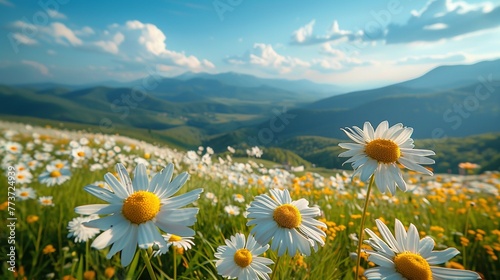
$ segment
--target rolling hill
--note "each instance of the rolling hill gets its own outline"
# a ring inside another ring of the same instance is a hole
[[[445,92],[467,87],[480,85],[491,76],[496,78],[497,84],[500,79],[500,59],[492,61],[485,61],[469,65],[440,66],[428,72],[422,76],[411,80],[379,88],[348,93],[334,96],[317,101],[307,106],[306,109],[320,109],[324,110],[341,109],[351,109],[361,105],[378,99],[396,96],[425,95]],[[489,87],[498,86],[494,81]],[[475,89],[474,87],[471,93],[474,93]]]

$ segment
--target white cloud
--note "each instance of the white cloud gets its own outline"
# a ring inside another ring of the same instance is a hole
[[[0,0],[0,4],[5,5],[3,6],[14,7],[14,3],[13,5],[10,1],[6,0]]]
[[[294,32],[292,36],[292,41],[298,43],[303,43],[311,37],[313,32],[313,29],[315,22],[314,18],[313,20],[309,22],[309,23],[295,31]]]
[[[65,19],[67,18],[66,15],[63,14],[55,10],[49,9],[48,8],[47,13],[49,16],[50,17],[54,19]]]
[[[495,5],[489,2],[471,4],[464,1],[442,0],[428,0],[427,4],[419,11],[412,11],[410,17],[406,23],[402,24],[398,24],[391,22],[378,22],[377,26],[369,25],[363,30],[353,31],[340,29],[337,21],[334,21],[328,32],[320,35],[314,34],[313,29],[315,22],[314,20],[294,31],[291,37],[291,44],[303,45],[320,44],[327,42],[339,42],[340,40],[373,42],[374,41],[385,41],[386,44],[408,43],[417,42],[434,42],[446,39],[455,38],[468,34],[477,33],[477,31],[492,29],[500,26],[500,5]]]
[[[347,30],[340,29],[338,21],[334,20],[327,33],[323,35],[313,35],[313,28],[316,20],[312,20],[311,22],[300,28],[294,31],[291,38],[291,44],[307,45],[312,44],[317,44],[334,41],[339,41],[343,39],[354,40],[361,37],[362,33],[359,32],[357,33]]]
[[[74,33],[79,36],[87,36],[94,35],[95,33],[95,32],[91,27],[87,26],[86,26],[79,30],[75,30]]]
[[[47,49],[47,54],[53,56],[57,54],[57,52],[51,49],[49,49],[48,51]]]
[[[431,42],[452,38],[465,34],[497,27],[500,26],[500,6],[495,6],[488,2],[474,4],[470,4],[464,1],[442,0],[430,0],[422,10],[418,11],[413,11],[409,20],[403,25],[389,24],[387,27],[387,34],[385,39],[388,44],[397,43],[401,43],[420,42],[424,41]]]
[[[155,24],[143,23],[137,20],[131,20],[121,25],[116,23],[111,25],[105,30],[97,32],[87,26],[80,29],[72,30],[62,23],[58,22],[54,22],[46,26],[38,25],[34,25],[24,21],[17,21],[10,24],[13,28],[28,34],[34,34],[30,37],[26,36],[19,36],[15,39],[26,44],[34,44],[38,38],[50,43],[55,43],[68,46],[70,45],[81,49],[98,51],[115,55],[119,57],[119,61],[123,63],[156,63],[170,65],[194,71],[212,69],[216,67],[212,62],[206,59],[201,60],[193,55],[188,55],[181,51],[177,51],[168,49],[166,43],[167,37]],[[81,39],[85,37],[85,41]]]
[[[357,57],[358,53],[353,51],[350,56],[341,50],[333,48],[332,44],[328,43],[325,43],[321,45],[320,53],[326,56],[326,57],[319,59],[314,59],[312,62],[312,68],[318,71],[323,72],[329,72],[348,71],[355,67],[372,65],[375,62],[369,61],[364,61]]]
[[[68,45],[68,43],[73,46],[79,46],[83,44],[82,40],[78,38],[72,30],[62,23],[58,22],[53,22],[47,26],[39,25],[35,25],[28,23],[24,21],[16,21],[11,24],[13,28],[18,30],[24,34],[29,34],[30,36],[24,35],[35,41],[35,37],[40,37],[45,39],[49,41],[54,40],[57,44]]]
[[[428,25],[427,25],[422,28],[425,30],[440,30],[448,28],[448,25],[447,25],[443,23],[434,23],[436,24]]]
[[[112,38],[111,40],[105,41],[104,40],[98,41],[91,43],[101,49],[102,51],[107,52],[113,54],[118,54],[119,52],[119,48],[120,44],[124,41],[125,38],[123,34],[119,32],[117,32]]]
[[[445,63],[462,62],[467,60],[467,56],[463,53],[446,53],[448,54],[432,55],[409,56],[398,60],[396,63],[399,64],[422,64],[431,63],[440,64]]]
[[[77,37],[71,29],[70,29],[65,25],[59,22],[52,22],[49,27],[51,32],[47,35],[53,36],[57,42],[64,45],[68,42],[73,46],[78,46],[83,44],[82,40]]]
[[[165,43],[166,37],[162,31],[159,28],[152,24],[144,24],[139,21],[136,20],[132,21],[128,21],[125,28],[131,31],[136,31],[136,35],[138,36],[138,43],[144,47],[148,51],[153,54],[158,56],[166,51],[166,45]]]
[[[30,37],[20,33],[13,33],[13,38],[18,42],[25,45],[34,45],[39,43],[34,39]]]
[[[295,69],[306,68],[310,67],[310,63],[294,57],[279,55],[270,44],[256,43],[251,50],[240,56],[234,56],[226,58],[227,63],[235,65],[249,65],[269,71],[281,73],[288,73]]]
[[[211,69],[215,67],[213,63],[205,59],[201,61],[194,55],[187,55],[183,52],[168,49],[166,44],[167,36],[155,25],[134,20],[126,22],[124,25],[115,24],[109,27],[109,34],[116,30],[120,31],[124,35],[124,39],[120,46],[120,50],[119,55],[129,60],[137,60],[153,62],[185,68],[195,71],[206,69]]]
[[[215,65],[211,62],[209,60],[203,59],[202,62],[203,66],[206,66],[204,67],[214,69],[215,67]]]
[[[39,71],[40,73],[41,74],[45,76],[50,76],[49,69],[44,65],[38,62],[29,60],[22,60],[21,63],[25,65],[27,65]]]

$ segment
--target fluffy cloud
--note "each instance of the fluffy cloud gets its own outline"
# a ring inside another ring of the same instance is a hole
[[[271,45],[260,43],[256,43],[250,51],[247,51],[244,55],[240,56],[234,56],[226,58],[226,62],[235,65],[249,65],[263,69],[269,71],[270,70],[274,72],[283,73],[288,73],[293,69],[302,68],[306,68],[310,66],[310,63],[294,57],[286,56],[281,55],[276,52]]]
[[[462,35],[482,30],[493,28],[500,26],[500,6],[495,6],[489,2],[474,4],[470,4],[464,1],[442,0],[430,0],[421,11],[412,11],[409,20],[404,24],[395,24],[390,21],[391,17],[389,11],[384,11],[388,14],[387,21],[381,19],[381,15],[377,13],[372,13],[373,20],[366,23],[365,29],[356,31],[342,30],[340,29],[337,21],[334,21],[329,31],[322,35],[314,34],[313,29],[315,22],[314,20],[294,31],[291,37],[291,44],[303,45],[320,44],[328,42],[344,40],[353,41],[364,41],[369,42],[382,40],[389,44],[420,42],[424,41],[429,42],[452,38]]]
[[[108,39],[100,41],[94,43],[94,45],[100,47],[103,51],[115,54],[128,61],[145,62],[159,63],[183,68],[187,68],[194,71],[214,68],[213,63],[205,59],[201,60],[194,56],[168,49],[166,42],[167,38],[165,34],[155,25],[134,20],[135,21],[128,21],[123,25],[113,24],[103,33],[105,37],[109,37]]]
[[[350,55],[348,55],[344,52],[338,49],[333,48],[333,46],[329,43],[325,43],[321,45],[320,53],[326,57],[319,59],[314,59],[312,62],[312,67],[310,68],[317,70],[317,71],[326,73],[331,72],[348,71],[355,67],[372,65],[374,63],[371,61],[363,61],[357,57],[357,52],[354,52]]]
[[[291,44],[295,44],[306,45],[323,43],[343,39],[354,40],[362,35],[362,33],[354,33],[350,31],[346,30],[341,30],[337,21],[334,21],[329,29],[326,34],[322,35],[313,35],[313,28],[316,20],[312,20],[312,21],[300,28],[294,31],[291,38]]]
[[[22,64],[27,65],[33,68],[39,72],[39,74],[46,76],[50,76],[50,73],[48,68],[44,65],[38,62],[29,60],[22,60],[21,62]]]
[[[438,64],[447,63],[462,62],[467,59],[466,55],[462,53],[447,53],[449,54],[439,55],[431,55],[411,56],[400,59],[395,63],[399,64],[413,64],[440,63]]]
[[[24,21],[16,21],[11,25],[16,31],[16,33],[23,35],[24,39],[28,38],[32,40],[37,40],[34,38],[41,38],[47,41],[55,41],[56,43],[64,45],[79,46],[83,44],[82,40],[69,28],[65,24],[58,22],[53,22],[50,24],[45,26],[41,25],[35,25],[28,23]],[[20,43],[23,38],[18,36],[15,40],[21,38]]]
[[[244,65],[262,69],[267,72],[284,74],[294,72],[295,73],[308,70],[313,70],[324,73],[337,72],[343,72],[348,71],[355,67],[371,65],[372,61],[363,61],[358,58],[356,52],[349,56],[341,50],[335,49],[328,43],[323,43],[320,53],[324,56],[321,58],[317,58],[307,61],[295,57],[279,54],[271,45],[259,43],[256,43],[251,50],[247,51],[244,55],[227,57],[226,62],[233,65],[240,66]]]
[[[119,52],[119,46],[124,40],[124,36],[122,33],[118,32],[110,39],[112,40],[102,40],[91,43],[92,44],[100,49],[105,52],[107,52],[113,54],[118,54]]]
[[[387,34],[385,39],[388,44],[399,43],[405,43],[419,41],[437,41],[443,39],[451,38],[468,33],[500,26],[500,6],[495,7],[490,3],[469,4],[463,1],[441,0],[430,1],[421,11],[413,11],[411,16],[407,23],[403,25],[389,24],[387,27]]]
[[[21,33],[13,33],[12,38],[21,44],[28,45],[34,45],[39,43],[34,39]]]
[[[0,4],[5,5],[3,6],[14,7],[14,6],[10,1],[6,0],[0,0]]]
[[[79,30],[75,30],[74,33],[79,36],[87,36],[94,35],[95,33],[95,32],[91,27],[87,26],[85,26]]]
[[[66,15],[63,14],[55,10],[49,9],[48,11],[47,9],[47,14],[53,19],[65,19],[67,18]]]
[[[194,56],[168,49],[166,44],[167,36],[155,25],[134,20],[128,21],[123,25],[117,24],[110,25],[106,30],[98,32],[87,26],[80,29],[72,30],[64,24],[60,22],[53,22],[45,26],[32,24],[24,21],[16,21],[10,25],[15,31],[11,36],[15,44],[33,45],[38,43],[37,38],[47,42],[76,47],[83,50],[89,50],[112,54],[118,57],[117,61],[129,63],[156,63],[174,66],[195,71],[211,69],[215,67],[211,61],[204,59],[201,60]],[[59,14],[53,16],[61,16]]]

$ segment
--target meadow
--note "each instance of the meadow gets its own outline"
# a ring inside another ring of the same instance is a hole
[[[222,279],[217,270],[215,254],[219,246],[225,245],[225,240],[238,233],[249,234],[253,226],[247,226],[247,208],[258,195],[269,194],[269,189],[288,189],[293,200],[304,199],[321,210],[318,220],[326,224],[324,244],[307,256],[297,253],[293,258],[286,254],[278,258],[277,253],[269,248],[263,255],[277,263],[271,266],[273,279],[353,279],[356,262],[357,237],[361,226],[361,215],[366,195],[367,183],[351,178],[352,170],[290,171],[272,162],[259,159],[260,150],[230,151],[215,155],[210,147],[202,147],[194,151],[183,151],[122,136],[55,129],[8,122],[0,122],[0,153],[2,160],[0,211],[0,254],[2,279],[151,279],[151,271],[159,279]],[[374,219],[381,219],[393,232],[396,217],[406,226],[415,225],[421,238],[428,236],[435,241],[435,251],[453,247],[461,253],[441,266],[475,271],[485,279],[500,279],[500,194],[500,172],[488,172],[476,175],[473,169],[467,169],[464,175],[438,174],[430,176],[406,170],[401,170],[410,189],[405,193],[398,189],[395,195],[383,194],[376,188],[371,191],[365,227],[379,234]],[[198,207],[197,220],[191,228],[195,231],[192,246],[184,247],[171,246],[167,253],[155,257],[155,247],[137,251],[130,265],[122,266],[119,252],[106,259],[109,248],[98,250],[91,246],[96,234],[85,240],[76,240],[70,222],[81,216],[74,212],[77,206],[105,202],[83,190],[88,185],[110,188],[104,180],[106,172],[116,175],[115,166],[118,162],[123,164],[130,174],[139,163],[145,165],[150,178],[170,163],[174,164],[174,177],[185,171],[189,173],[189,179],[175,196],[200,188],[204,191],[190,207]],[[361,271],[375,266],[362,252]],[[234,153],[246,153],[247,157],[233,157]],[[16,224],[13,231],[8,227],[13,220]],[[8,189],[14,181],[16,190]],[[364,249],[370,249],[368,244],[364,244]]]

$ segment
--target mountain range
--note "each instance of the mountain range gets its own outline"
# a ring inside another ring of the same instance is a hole
[[[500,131],[500,93],[500,59],[467,65],[440,66],[415,79],[379,88],[340,94],[342,89],[333,85],[318,84],[305,80],[266,79],[232,72],[217,74],[187,72],[174,78],[148,77],[127,83],[106,82],[101,85],[65,85],[48,83],[16,85],[0,85],[0,115],[6,117],[26,116],[38,118],[98,125],[104,120],[114,125],[169,133],[174,139],[179,131],[188,131],[197,137],[198,141],[184,142],[189,149],[192,145],[204,144],[223,149],[229,145],[252,144],[277,146],[296,136],[317,136],[335,138],[346,138],[340,127],[362,126],[365,121],[370,121],[374,124],[386,119],[392,124],[400,122],[415,129],[413,138],[434,138],[457,137]]]

